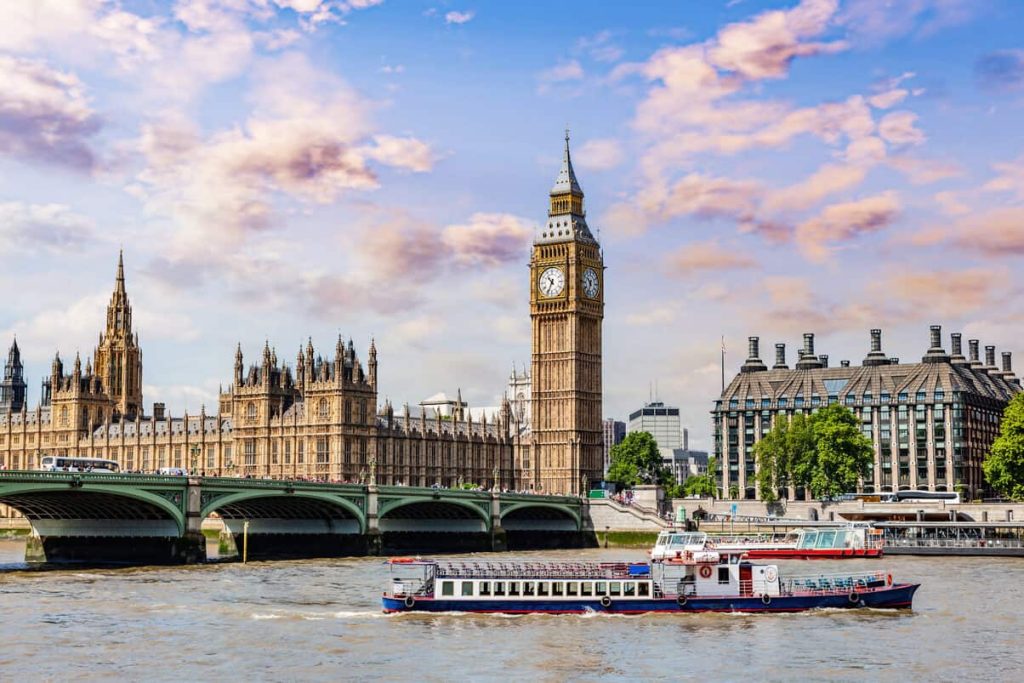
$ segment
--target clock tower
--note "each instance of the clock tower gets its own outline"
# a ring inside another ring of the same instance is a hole
[[[599,481],[603,474],[602,391],[602,326],[604,302],[604,267],[600,246],[586,223],[582,190],[576,178],[571,161],[567,130],[562,166],[550,194],[548,217],[535,238],[530,265],[532,340],[531,400],[532,404],[532,461],[529,469],[536,489],[549,494],[578,494],[586,483]]]

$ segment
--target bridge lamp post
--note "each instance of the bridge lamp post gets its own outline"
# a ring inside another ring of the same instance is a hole
[[[197,445],[192,445],[190,450],[190,454],[191,474],[194,476],[197,470],[197,464],[199,459],[200,451],[200,447]]]

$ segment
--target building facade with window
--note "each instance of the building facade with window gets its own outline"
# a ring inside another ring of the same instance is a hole
[[[753,447],[778,419],[787,419],[798,413],[809,414],[826,405],[837,403],[849,407],[859,419],[863,433],[871,439],[876,454],[868,473],[857,489],[861,492],[889,492],[901,490],[965,491],[973,496],[985,490],[981,465],[998,433],[1003,409],[1022,386],[1012,370],[1010,351],[1002,353],[1002,367],[996,365],[995,346],[986,346],[984,362],[979,355],[979,340],[969,340],[969,356],[962,354],[961,334],[951,334],[951,354],[943,350],[940,326],[931,326],[929,348],[919,363],[903,364],[881,352],[881,330],[871,330],[871,349],[858,367],[846,360],[830,368],[827,355],[815,355],[813,334],[804,334],[804,345],[793,368],[786,365],[785,344],[776,344],[776,363],[770,368],[760,359],[758,337],[750,337],[748,358],[716,402],[712,412],[715,456],[718,463],[719,488],[723,496],[759,497]],[[804,492],[791,487],[778,493],[789,498],[804,498]]]

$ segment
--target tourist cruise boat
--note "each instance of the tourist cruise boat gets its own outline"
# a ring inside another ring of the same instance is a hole
[[[681,556],[687,546],[710,542],[719,552],[743,552],[748,559],[820,559],[877,558],[882,556],[884,543],[882,531],[863,524],[851,524],[843,527],[827,527],[803,528],[793,531],[781,538],[770,538],[742,536],[716,537],[711,542],[703,532],[661,531],[650,554],[653,561]]]
[[[504,562],[444,561],[414,558],[390,559],[391,586],[382,596],[383,612],[459,612],[516,614],[606,612],[616,614],[635,614],[653,612],[792,612],[821,608],[910,608],[918,584],[894,583],[891,573],[871,572],[783,577],[775,565],[756,565],[742,559],[742,552],[723,553],[705,546],[687,548],[682,557],[649,563],[603,562]]]

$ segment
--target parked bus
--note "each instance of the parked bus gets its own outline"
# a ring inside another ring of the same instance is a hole
[[[884,502],[944,502],[952,504],[958,504],[962,501],[959,492],[950,492],[919,490],[906,490],[904,491],[898,491],[887,494],[888,499]]]
[[[40,469],[46,471],[88,472],[105,473],[118,473],[119,465],[114,461],[105,459],[64,456],[48,456],[41,457]]]

